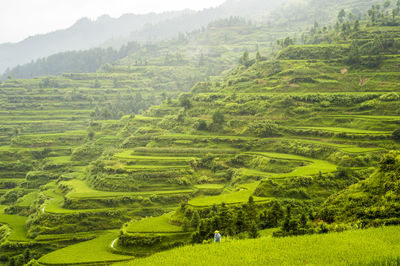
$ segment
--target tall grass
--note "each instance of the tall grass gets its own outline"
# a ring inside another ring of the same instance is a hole
[[[311,235],[278,239],[269,237],[264,237],[256,240],[224,241],[220,244],[215,244],[188,246],[157,254],[147,258],[134,260],[130,262],[122,263],[117,265],[398,265],[400,250],[400,227],[388,227],[322,235]]]

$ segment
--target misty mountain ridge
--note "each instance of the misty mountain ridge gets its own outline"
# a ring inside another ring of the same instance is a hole
[[[200,27],[205,26],[210,22],[221,18],[225,18],[231,16],[237,16],[250,17],[263,16],[282,4],[284,2],[253,0],[249,1],[237,0],[229,0],[220,6],[213,8],[209,8],[199,11],[195,11],[187,9],[180,11],[174,11],[157,14],[151,13],[143,15],[125,14],[118,18],[112,18],[108,15],[104,15],[93,21],[87,18],[82,18],[69,28],[55,31],[50,33],[32,36],[18,43],[10,43],[0,44],[0,74],[8,68],[27,63],[33,60],[61,52],[75,50],[82,50],[100,46],[103,44],[109,45],[120,46],[127,41],[156,41],[176,36],[180,32],[185,32],[194,30]],[[112,39],[115,41],[106,42]]]
[[[261,0],[228,0],[218,7],[204,9],[200,11],[195,11],[187,9],[179,11],[172,11],[159,14],[151,13],[143,15],[125,14],[118,18],[113,18],[108,15],[103,15],[94,20],[83,18],[79,20],[70,28],[49,33],[30,37],[18,43],[13,43],[0,44],[0,73],[7,75],[12,72],[17,65],[23,65],[38,59],[50,56],[61,52],[86,50],[92,48],[101,47],[105,48],[110,47],[118,48],[130,42],[153,43],[176,37],[180,33],[184,33],[199,29],[214,21],[234,16],[239,16],[258,23],[266,24],[283,29],[294,26],[301,30],[313,25],[315,21],[321,24],[332,23],[336,18],[338,11],[343,8],[355,14],[366,11],[367,7],[380,1],[374,0],[339,0],[335,1],[319,0],[287,0],[283,1]],[[11,70],[4,73],[7,68]]]

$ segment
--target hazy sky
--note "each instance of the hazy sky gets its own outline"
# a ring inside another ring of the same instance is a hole
[[[187,8],[198,10],[209,7],[218,5],[226,1],[224,0],[0,0],[0,43],[9,42],[16,42],[33,35],[41,33],[46,33],[55,30],[69,27],[77,20],[82,17],[88,17],[94,19],[103,14],[108,14],[113,17],[118,17],[123,14],[128,13],[132,13],[141,14],[151,12],[159,12],[175,10],[179,10]]]

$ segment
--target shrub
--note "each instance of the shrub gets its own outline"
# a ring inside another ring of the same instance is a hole
[[[400,97],[398,93],[394,92],[389,92],[391,93],[387,93],[379,97],[379,100],[384,101],[396,101],[400,100]]]
[[[280,136],[279,130],[279,126],[274,122],[270,121],[264,121],[262,122],[254,122],[248,127],[247,131],[251,134],[256,136],[257,137],[264,137],[262,138],[269,137]]]
[[[393,138],[398,141],[400,141],[400,128],[396,130],[392,133]]]

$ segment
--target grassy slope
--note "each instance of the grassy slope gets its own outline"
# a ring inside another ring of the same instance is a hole
[[[140,259],[118,264],[116,265],[207,265],[215,263],[219,265],[337,265],[362,264],[381,259],[385,257],[397,257],[400,253],[400,227],[389,227],[364,230],[352,231],[341,233],[334,233],[326,235],[316,235],[287,238],[274,238],[266,237],[254,240],[228,241],[224,241],[220,244],[202,245],[188,246],[157,254],[144,259]]]
[[[157,217],[153,217],[145,218],[141,220],[137,221],[133,221],[129,223],[125,230],[130,233],[169,233],[182,232],[182,227],[176,226],[169,223],[169,220],[171,216],[171,214],[164,214],[164,215]]]
[[[4,223],[10,226],[12,230],[12,232],[8,240],[13,241],[20,241],[24,242],[29,240],[26,236],[25,221],[26,223],[27,217],[20,216],[16,215],[10,215],[4,214],[4,210],[7,206],[1,206],[0,204],[0,224]]]
[[[283,173],[277,174],[267,173],[267,174],[259,171],[253,170],[246,170],[246,172],[256,174],[260,174],[261,176],[265,175],[272,178],[284,178],[300,176],[309,176],[318,174],[319,172],[326,173],[333,172],[337,170],[337,166],[327,161],[314,159],[296,155],[265,152],[255,152],[252,154],[257,154],[272,158],[297,160],[308,161],[312,163],[305,166],[299,167],[292,171],[288,173]]]
[[[105,233],[100,235],[96,239],[84,242],[64,248],[48,254],[42,257],[39,261],[42,264],[49,265],[66,264],[71,265],[75,265],[81,263],[100,263],[120,261],[131,259],[133,257],[122,255],[114,254],[112,253],[111,244],[117,236],[117,231],[109,231]]]
[[[198,197],[193,199],[189,201],[189,204],[193,206],[198,207],[210,206],[214,204],[220,204],[224,203],[229,204],[241,203],[246,202],[253,193],[259,183],[258,181],[253,183],[247,184],[239,186],[238,191],[231,192],[215,196]],[[269,200],[268,198],[254,197],[254,201],[265,201]]]

